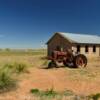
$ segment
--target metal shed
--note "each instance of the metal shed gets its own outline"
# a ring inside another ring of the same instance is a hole
[[[53,50],[62,49],[64,51],[69,48],[75,51],[75,52],[79,52],[86,55],[88,57],[92,57],[90,56],[95,57],[99,57],[100,55],[100,36],[97,35],[83,34],[69,33],[58,32],[54,33],[54,35],[48,40],[47,44],[48,56],[51,55],[51,54]]]

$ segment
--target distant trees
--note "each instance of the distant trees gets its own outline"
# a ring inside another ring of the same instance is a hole
[[[10,51],[10,48],[6,48],[5,51]]]

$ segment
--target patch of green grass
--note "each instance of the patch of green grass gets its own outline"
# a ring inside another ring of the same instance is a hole
[[[40,91],[39,89],[31,89],[30,92],[35,96],[42,98],[54,98],[59,94],[57,92],[52,89],[44,91]]]
[[[88,96],[89,98],[95,100],[99,100],[100,98],[100,93],[96,93],[98,94],[93,94]]]
[[[26,71],[27,69],[27,68],[26,64],[20,63],[15,63],[14,65],[16,73],[21,73]]]
[[[13,64],[5,64],[1,66],[1,71],[10,72],[8,73],[13,73],[14,68]]]
[[[33,94],[38,94],[40,91],[37,89],[32,89],[29,91]]]
[[[66,98],[65,100],[67,100],[67,97],[68,97],[72,98],[69,100],[99,100],[100,96],[100,93],[94,94],[88,96],[82,95],[76,95],[73,91],[69,90],[68,90],[61,92],[57,92],[52,89],[44,91],[40,91],[39,89],[31,89],[30,92],[31,93],[35,96],[40,98],[38,99],[41,100],[50,100],[48,99],[53,100],[51,99],[58,100],[63,100],[63,98]]]
[[[12,77],[11,79],[11,75],[7,72],[0,71],[0,93],[8,91],[15,88],[16,86],[16,82]]]
[[[27,69],[27,65],[23,63],[10,63],[2,65],[0,70],[2,71],[2,70],[6,72],[8,72],[12,74],[15,73],[19,73],[17,74],[22,73],[29,71]]]
[[[54,91],[54,89],[47,90],[45,91],[41,91],[38,89],[32,89],[31,88],[30,93],[32,93],[34,96],[39,97],[41,98],[38,100],[43,100],[41,99],[45,100],[49,100],[48,99],[52,100],[53,99],[58,100],[62,100],[63,97],[73,96],[74,94],[72,91],[68,90],[62,92],[58,92]]]
[[[57,95],[58,95],[58,93],[52,89],[48,90],[47,90],[42,93],[43,96],[54,97]]]
[[[0,71],[0,93],[8,91],[16,88],[17,84],[17,81],[13,78],[12,78],[14,75],[14,73],[22,73],[27,71],[27,67],[26,64],[20,63],[7,63],[9,64],[5,64],[1,66]]]

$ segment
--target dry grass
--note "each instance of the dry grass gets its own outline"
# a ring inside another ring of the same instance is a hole
[[[4,66],[2,65],[7,64],[19,63],[17,64],[23,63],[28,66],[29,73],[26,73],[14,75],[14,77],[18,79],[19,88],[15,91],[12,91],[4,94],[0,94],[0,100],[30,100],[30,98],[33,100],[37,100],[37,98],[30,94],[30,90],[35,88],[40,90],[43,91],[47,90],[48,88],[49,90],[53,87],[54,91],[61,92],[68,90],[73,91],[75,96],[75,98],[74,99],[70,99],[74,97],[72,97],[66,96],[67,99],[64,98],[64,97],[61,99],[53,99],[55,100],[73,100],[78,97],[77,96],[77,95],[81,97],[79,98],[83,98],[87,96],[92,94],[96,94],[100,92],[100,58],[92,60],[89,60],[89,62],[87,68],[83,69],[71,68],[64,68],[44,69],[40,69],[46,67],[47,63],[48,63],[47,60],[43,59],[46,55],[45,53],[39,51],[37,54],[26,54],[20,55],[14,54],[0,55],[0,66]],[[84,99],[78,99],[81,100],[86,100],[86,98]]]

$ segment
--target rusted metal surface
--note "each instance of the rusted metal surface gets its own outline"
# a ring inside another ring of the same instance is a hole
[[[86,56],[85,56],[82,54],[72,55],[74,54],[70,51],[65,51],[67,52],[61,51],[53,51],[51,56],[48,57],[49,61],[50,59],[51,61],[49,65],[51,65],[49,67],[52,65],[58,66],[59,63],[63,63],[63,65],[68,66],[69,65],[73,65],[75,67],[86,67],[87,63],[87,59]]]

